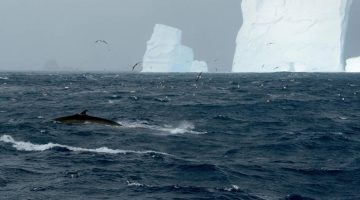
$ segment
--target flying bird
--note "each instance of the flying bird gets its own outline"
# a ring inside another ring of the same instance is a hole
[[[108,45],[108,42],[104,40],[96,40],[95,43],[103,43],[107,45]]]
[[[134,69],[142,62],[140,61],[138,62],[132,66],[132,71],[134,71]]]
[[[197,76],[196,82],[200,80],[202,77],[202,73],[204,72],[200,72]]]

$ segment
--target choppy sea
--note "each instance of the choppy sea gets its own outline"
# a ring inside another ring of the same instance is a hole
[[[7,73],[1,72],[0,77],[0,199],[194,199],[270,199],[360,199],[360,74],[309,74],[303,73],[247,74],[203,74],[202,79],[196,81],[196,74],[91,74]],[[69,125],[54,123],[52,119],[81,112],[86,109],[90,115],[114,120],[124,126],[118,127],[104,126],[91,124]]]

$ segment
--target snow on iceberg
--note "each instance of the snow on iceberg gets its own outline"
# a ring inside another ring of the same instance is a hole
[[[143,67],[142,72],[196,72],[200,71],[207,72],[207,66],[205,62],[194,61],[194,57],[193,50],[190,48],[181,44],[181,38],[182,34],[181,30],[168,26],[160,24],[156,24],[151,39],[147,43],[147,48],[143,60]]]
[[[347,59],[346,64],[346,72],[360,72],[360,57],[357,57],[353,58]]]
[[[233,65],[233,72],[267,72],[286,71],[309,72],[333,72],[344,71],[344,44],[347,27],[350,8],[352,0],[242,0],[243,24],[238,34],[236,42],[237,44]]]

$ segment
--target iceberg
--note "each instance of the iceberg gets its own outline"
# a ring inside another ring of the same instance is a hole
[[[350,58],[346,60],[346,72],[360,72],[360,57],[356,57],[354,58]]]
[[[56,59],[49,59],[51,60],[47,60],[44,65],[43,69],[46,70],[55,71],[59,71],[60,69],[60,68]]]
[[[238,34],[236,41],[236,50],[233,63],[233,72],[271,72],[284,71],[307,72],[343,72],[345,68],[344,45],[350,9],[353,0],[242,0],[243,24]]]
[[[204,61],[198,61],[196,60],[192,62],[191,71],[192,72],[208,72],[208,67],[206,62]]]
[[[156,24],[151,39],[147,42],[147,46],[145,54],[143,58],[143,67],[142,72],[196,72],[200,71],[207,72],[207,64],[202,61],[194,61],[194,54],[192,49],[188,47],[181,44],[181,40],[182,34],[181,30],[168,26],[160,24]]]

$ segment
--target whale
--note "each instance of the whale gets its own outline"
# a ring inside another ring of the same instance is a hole
[[[101,125],[116,126],[120,126],[122,125],[114,121],[107,119],[93,116],[87,115],[87,111],[89,110],[85,110],[81,112],[73,115],[66,116],[53,119],[53,121],[64,124],[96,124]]]

